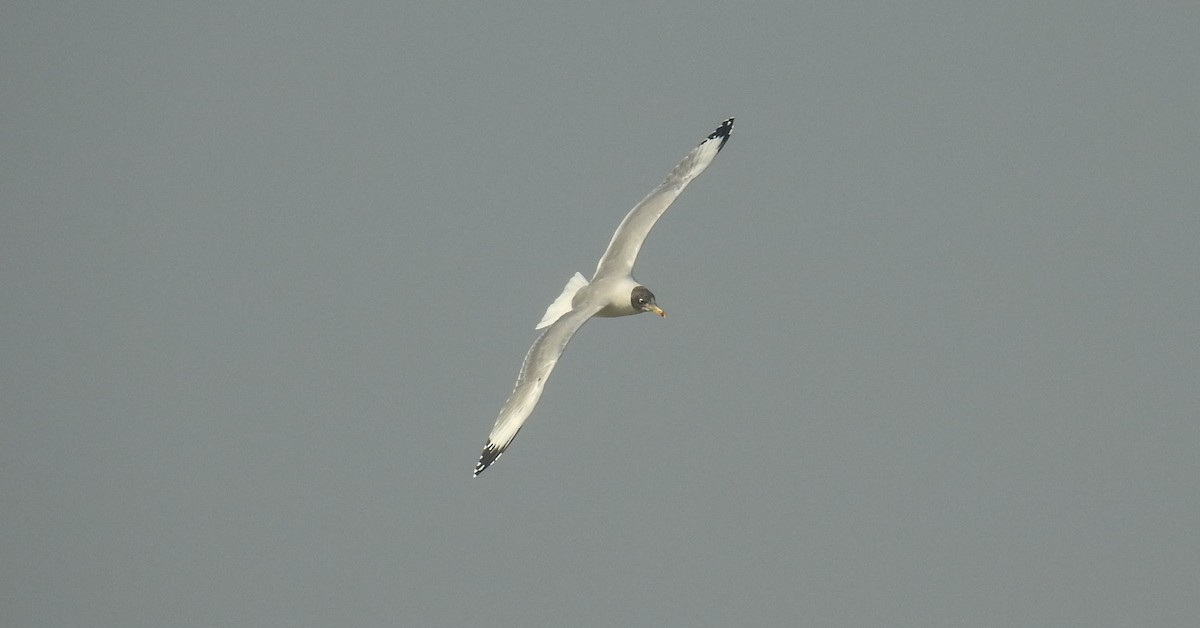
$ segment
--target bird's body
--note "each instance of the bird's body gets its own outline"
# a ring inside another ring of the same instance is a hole
[[[656,304],[654,295],[632,277],[632,269],[641,246],[651,228],[687,185],[707,168],[729,138],[734,121],[731,117],[689,153],[662,183],[628,213],[615,232],[590,282],[577,272],[569,281],[560,295],[551,304],[535,329],[545,329],[527,353],[515,386],[496,421],[474,472],[476,476],[494,462],[505,450],[519,431],[536,404],[553,369],[570,339],[586,321],[594,316],[615,317],[651,312],[665,317],[665,312]]]
[[[638,282],[630,276],[624,277],[606,277],[595,280],[580,289],[574,296],[572,303],[573,309],[589,303],[599,302],[605,305],[593,316],[604,317],[613,317],[626,316],[640,313],[645,310],[633,307],[630,297],[632,291],[639,286]]]

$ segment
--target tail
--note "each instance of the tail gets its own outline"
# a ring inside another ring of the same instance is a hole
[[[573,277],[569,279],[561,294],[552,302],[535,328],[539,330],[551,325],[572,309],[572,301],[578,290],[590,283],[578,271]]]

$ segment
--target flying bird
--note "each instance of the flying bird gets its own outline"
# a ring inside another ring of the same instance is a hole
[[[728,140],[733,127],[734,118],[729,118],[695,148],[671,171],[663,182],[632,208],[617,228],[590,281],[577,272],[568,282],[561,294],[552,302],[534,329],[546,329],[535,341],[525,357],[514,388],[501,410],[474,470],[475,477],[497,460],[511,443],[538,402],[551,373],[572,336],[592,317],[615,317],[651,312],[665,318],[666,314],[657,304],[653,293],[632,277],[632,270],[636,257],[649,231],[684,189],[709,166]]]

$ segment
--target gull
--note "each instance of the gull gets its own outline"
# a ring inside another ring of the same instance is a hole
[[[535,341],[525,357],[514,388],[501,410],[474,470],[474,476],[478,476],[504,453],[535,407],[552,372],[571,337],[592,317],[617,317],[649,312],[665,317],[666,313],[657,305],[654,294],[632,277],[632,271],[636,257],[649,231],[689,183],[708,168],[728,140],[733,126],[734,118],[729,118],[684,157],[663,182],[632,208],[617,228],[590,281],[577,272],[567,283],[561,294],[551,303],[535,329],[546,329]]]

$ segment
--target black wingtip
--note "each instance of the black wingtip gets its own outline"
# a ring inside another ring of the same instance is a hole
[[[706,141],[711,140],[720,139],[720,144],[718,147],[718,151],[723,148],[724,144],[728,141],[733,127],[734,119],[735,118],[731,117],[721,123],[721,125],[712,133],[708,136]]]
[[[717,129],[713,133],[708,136],[708,139],[715,139],[719,137],[726,137],[730,135],[735,118],[731,117],[723,121]]]
[[[474,470],[473,477],[476,477],[493,463],[494,463],[504,451],[494,444],[489,442],[486,445]]]

